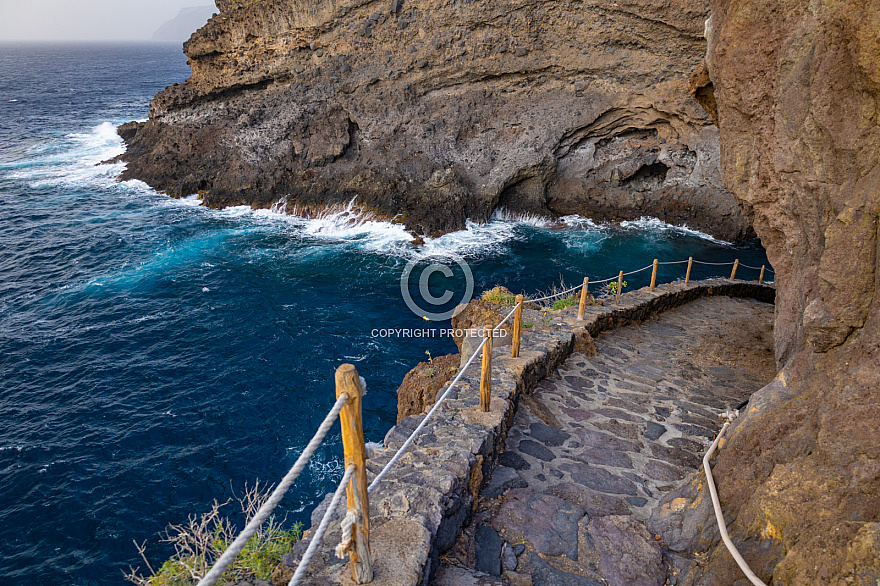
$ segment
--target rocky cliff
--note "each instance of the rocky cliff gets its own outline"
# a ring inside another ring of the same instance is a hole
[[[715,104],[721,132],[723,177],[760,237],[776,271],[777,287],[775,337],[777,363],[782,369],[775,382],[756,394],[715,465],[720,494],[734,537],[755,572],[775,584],[880,584],[880,388],[880,120],[880,3],[851,0],[802,2],[795,0],[712,0],[706,73],[710,82],[694,83],[703,88],[704,104]],[[696,585],[731,584],[742,577],[723,547],[715,547],[690,580]],[[693,524],[694,505],[676,526],[661,516],[654,528],[671,540]]]
[[[308,214],[355,197],[368,210],[402,222],[416,234],[430,234],[462,228],[467,217],[482,222],[498,209],[549,216],[577,213],[601,220],[653,215],[672,223],[689,225],[730,240],[750,235],[751,230],[720,178],[718,132],[709,116],[688,96],[688,76],[705,53],[704,26],[708,6],[696,0],[622,0],[615,2],[544,0],[305,0],[217,1],[220,12],[183,45],[193,72],[190,80],[160,92],[151,103],[149,121],[124,125],[119,132],[128,141],[126,178],[138,178],[175,196],[201,192],[206,205],[217,207],[241,204],[268,207],[283,199],[289,211]]]

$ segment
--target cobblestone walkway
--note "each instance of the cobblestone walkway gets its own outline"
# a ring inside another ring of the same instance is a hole
[[[755,301],[722,297],[702,299],[658,316],[642,324],[612,330],[596,339],[597,356],[574,354],[553,375],[544,380],[530,396],[522,397],[500,461],[482,495],[473,521],[444,559],[435,584],[650,585],[675,584],[688,563],[665,552],[643,524],[664,494],[676,488],[684,477],[699,468],[701,458],[720,426],[718,413],[738,406],[775,374],[772,351],[773,306]]]

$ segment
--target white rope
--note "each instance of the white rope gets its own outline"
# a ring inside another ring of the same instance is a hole
[[[417,435],[425,426],[458,382],[463,375],[473,362],[480,351],[487,342],[488,338],[484,337],[481,343],[475,350],[465,365],[459,372],[447,389],[401,447],[378,475],[374,479],[368,488],[368,494],[372,492],[384,476],[399,459],[412,442]]]
[[[663,265],[680,264],[687,263],[690,261],[686,260],[681,260],[683,261],[674,261],[658,262],[658,265]]]
[[[352,528],[360,522],[360,516],[356,509],[349,509],[341,522],[342,534],[340,543],[335,549],[335,553],[338,558],[344,559],[353,545],[353,533]]]
[[[617,280],[618,276],[614,276],[603,280],[592,281],[591,279],[590,284],[590,285],[599,284],[605,283]]]
[[[510,317],[514,315],[516,311],[519,307],[521,303],[525,303],[524,302],[517,303],[507,316],[496,326],[493,329],[493,337],[495,336],[496,330],[502,326],[506,322],[507,322]]]
[[[331,520],[341,498],[357,466],[352,464],[347,468],[343,477],[311,541],[293,576],[289,582],[288,586],[296,586],[304,576],[310,562],[316,551]]]
[[[199,581],[197,586],[212,586],[244,548],[247,543],[280,502],[287,491],[302,471],[317,448],[321,443],[344,405],[348,399],[348,395],[343,393],[337,400],[311,440],[290,470],[238,536],[215,563],[209,572]]]
[[[760,270],[764,268],[765,272],[768,272],[773,273],[773,271],[772,270],[765,267],[756,267],[751,266],[742,264],[740,264],[739,267],[744,268],[746,268],[754,270]]]
[[[637,270],[632,271],[624,273],[620,276],[626,276],[630,275],[635,274],[642,271],[653,268],[653,262],[652,264]]]
[[[729,413],[726,412],[722,415],[728,418],[715,440],[703,458],[703,465],[707,478],[716,518],[723,542],[743,572],[753,585],[758,586],[766,586],[766,584],[758,578],[750,568],[733,543],[729,536],[717,492],[709,461],[730,424],[733,418],[737,416],[739,412]]]
[[[583,283],[573,287],[567,290],[544,297],[537,299],[529,299],[525,301],[534,303],[543,301],[558,297],[574,291],[583,287]]]
[[[696,260],[692,261],[696,264],[708,265],[713,266],[731,266],[735,263],[732,262],[722,263],[717,263],[705,262]]]

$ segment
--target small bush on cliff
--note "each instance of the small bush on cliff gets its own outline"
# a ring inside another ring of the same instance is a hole
[[[618,285],[616,281],[611,281],[605,286],[606,292],[606,296],[616,296],[617,292]],[[625,281],[621,281],[621,291],[628,286],[628,283]]]
[[[145,556],[146,544],[134,543],[150,574],[143,577],[138,567],[123,575],[128,581],[138,586],[191,586],[199,581],[207,572],[238,534],[238,530],[227,517],[221,516],[221,509],[229,503],[231,499],[222,504],[215,500],[210,511],[199,516],[191,516],[184,525],[169,525],[161,541],[172,544],[175,554],[155,571]],[[271,515],[216,584],[225,584],[246,579],[258,579],[267,580],[285,553],[289,552],[302,535],[302,526],[298,522],[290,529],[283,528],[283,522]],[[246,518],[246,523],[250,521],[271,493],[272,486],[260,487],[259,481],[251,488],[246,487],[242,497],[236,497]]]
[[[579,305],[581,292],[579,288],[570,295],[561,298],[553,299],[542,302],[543,309],[561,310],[572,306]],[[561,275],[559,285],[554,284],[546,291],[538,293],[537,297],[550,297],[559,295],[573,287],[566,284]],[[587,296],[586,305],[595,305],[597,302],[593,295],[588,292]]]
[[[516,302],[516,296],[505,287],[498,285],[493,288],[482,293],[481,298],[482,300],[502,305],[514,305]]]
[[[573,306],[579,304],[579,297],[572,295],[572,296],[560,299],[554,301],[551,307],[554,310],[561,310],[567,307]]]

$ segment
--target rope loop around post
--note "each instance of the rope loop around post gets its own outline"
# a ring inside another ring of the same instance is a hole
[[[294,574],[290,580],[287,586],[297,586],[305,576],[307,570],[310,562],[322,541],[324,533],[329,525],[350,480],[355,471],[355,466],[348,466],[344,474],[318,527],[315,532],[309,545]]]

